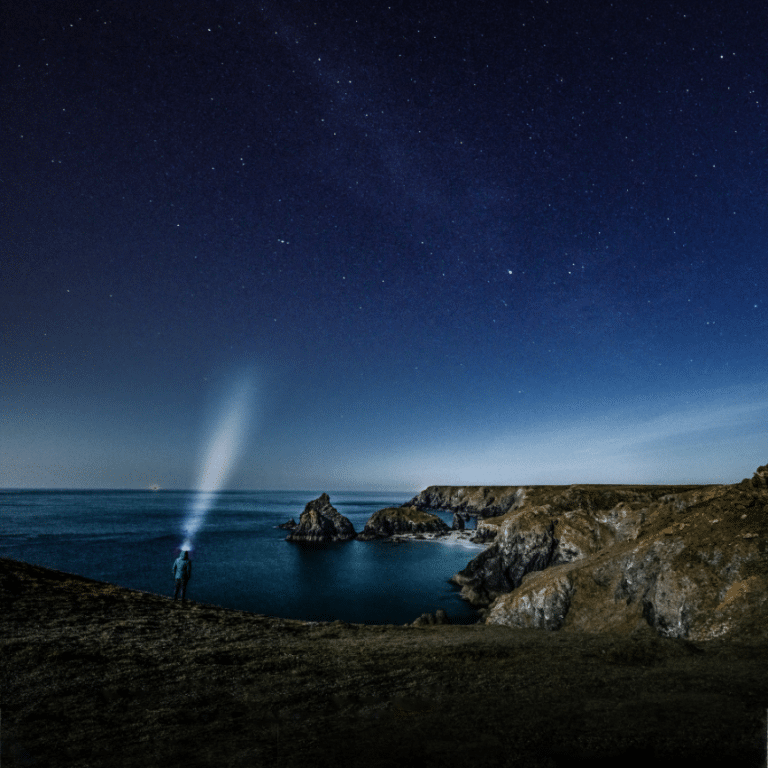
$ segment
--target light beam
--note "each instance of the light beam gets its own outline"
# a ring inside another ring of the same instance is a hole
[[[199,472],[196,491],[189,507],[183,529],[185,539],[180,548],[191,552],[194,537],[202,525],[206,515],[213,505],[217,494],[224,485],[229,475],[243,444],[251,414],[251,406],[253,387],[250,377],[243,377],[236,385],[225,404],[218,425],[213,434]]]

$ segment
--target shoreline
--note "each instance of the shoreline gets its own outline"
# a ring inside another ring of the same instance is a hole
[[[391,543],[398,544],[410,541],[429,541],[441,543],[448,546],[458,546],[479,553],[493,543],[492,539],[483,543],[472,542],[471,538],[476,532],[475,528],[462,531],[452,530],[448,532],[436,533],[427,532],[423,533],[400,533],[363,540],[356,537],[349,541],[357,541],[362,544],[366,544],[370,542]],[[283,525],[274,525],[274,529],[281,529]]]
[[[476,550],[478,553],[487,548],[491,541],[484,543],[470,542],[471,537],[475,532],[474,530],[464,531],[455,531],[453,530],[448,533],[437,533],[397,534],[379,541],[390,541],[394,543],[404,543],[408,541],[431,541],[441,543],[448,546],[459,546],[470,551]]]

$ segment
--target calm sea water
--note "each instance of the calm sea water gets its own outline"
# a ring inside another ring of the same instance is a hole
[[[194,541],[193,574],[188,587],[188,599],[278,617],[320,621],[340,619],[358,623],[405,624],[423,613],[443,608],[454,623],[473,623],[478,616],[458,595],[458,590],[446,581],[483,548],[473,545],[452,545],[431,541],[415,541],[399,544],[383,541],[304,545],[288,543],[278,525],[292,517],[297,521],[306,504],[319,496],[321,492],[225,492],[218,495]],[[180,491],[0,491],[0,555],[156,594],[173,595],[171,567],[183,539],[182,525],[194,494]],[[329,493],[332,505],[360,531],[374,511],[406,502],[413,494],[341,492]],[[450,525],[450,514],[441,517]]]

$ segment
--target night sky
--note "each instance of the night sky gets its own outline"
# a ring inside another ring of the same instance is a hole
[[[150,0],[29,2],[5,6],[0,23],[0,254],[2,319],[0,486],[12,488],[193,488],[210,434],[233,388],[246,378],[253,394],[246,441],[226,486],[241,489],[420,489],[431,484],[738,482],[768,460],[768,122],[768,13],[763,2],[470,1],[466,0],[218,2]]]

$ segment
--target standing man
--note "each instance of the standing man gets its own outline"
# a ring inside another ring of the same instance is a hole
[[[188,558],[188,551],[184,550],[174,562],[172,568],[172,572],[175,579],[175,584],[174,603],[177,599],[180,590],[182,599],[182,604],[185,604],[185,599],[187,584],[191,576],[191,562]]]

